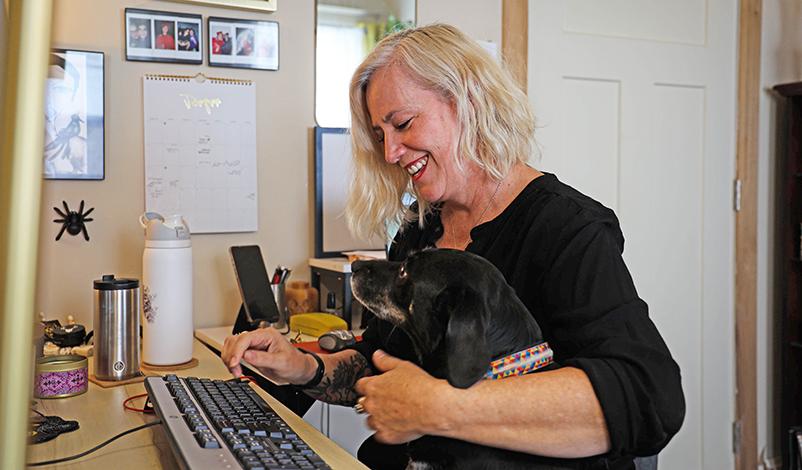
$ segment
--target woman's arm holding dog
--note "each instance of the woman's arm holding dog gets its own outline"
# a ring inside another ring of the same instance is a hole
[[[298,385],[307,383],[315,376],[318,365],[314,358],[297,350],[283,335],[273,328],[267,328],[228,337],[225,341],[221,353],[222,360],[232,373],[238,377],[242,375],[240,361],[243,360],[255,367],[266,377],[279,381]],[[370,374],[370,369],[367,361],[363,355],[353,350],[347,350],[336,353],[320,356],[324,364],[324,375],[316,386],[303,390],[309,395],[316,399],[335,404],[350,406],[354,404],[357,397],[354,391],[354,385],[357,380]]]
[[[578,368],[566,367],[561,369],[504,380],[484,381],[469,389],[456,389],[449,386],[452,397],[447,398],[456,404],[442,435],[493,446],[553,457],[568,458],[578,458],[604,454],[611,449],[610,437],[600,403],[586,374]],[[472,425],[466,423],[482,423]]]
[[[362,403],[369,415],[368,424],[377,431],[377,439],[390,443],[406,442],[422,434],[439,435],[495,447],[552,457],[577,458],[601,454],[610,450],[610,439],[601,407],[588,378],[582,370],[570,367],[502,380],[483,381],[467,389],[452,388],[445,380],[435,379],[413,364],[378,352],[374,357],[374,364],[385,373],[360,380],[357,385],[358,392],[366,397]]]

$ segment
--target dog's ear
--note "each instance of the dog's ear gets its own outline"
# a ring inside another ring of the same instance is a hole
[[[447,318],[446,332],[444,337],[446,354],[446,378],[451,385],[460,388],[468,388],[480,379],[489,367],[490,355],[485,333],[486,324],[485,304],[478,292],[468,287],[453,287],[445,289],[438,297],[438,307],[442,309],[440,313]]]

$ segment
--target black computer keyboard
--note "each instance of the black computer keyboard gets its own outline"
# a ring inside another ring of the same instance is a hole
[[[147,377],[145,385],[156,412],[162,420],[175,455],[183,467],[193,469],[234,468],[238,465],[242,468],[252,470],[265,469],[326,469],[330,468],[318,455],[314,453],[260,396],[246,382],[215,380],[191,377],[181,379],[173,374],[162,377]]]

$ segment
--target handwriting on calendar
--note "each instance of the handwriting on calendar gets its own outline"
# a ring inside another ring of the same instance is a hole
[[[204,108],[207,114],[211,115],[212,108],[219,108],[223,101],[219,98],[198,98],[191,95],[185,94],[180,94],[183,100],[184,105],[187,109],[200,108]]]

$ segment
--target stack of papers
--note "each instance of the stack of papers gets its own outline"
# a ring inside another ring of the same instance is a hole
[[[341,253],[347,257],[349,262],[353,262],[359,260],[386,260],[387,256],[385,250],[360,250],[358,251],[348,251]]]

